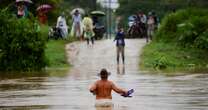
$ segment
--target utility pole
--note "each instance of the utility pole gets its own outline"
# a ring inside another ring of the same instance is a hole
[[[111,24],[112,19],[110,18],[112,18],[111,7],[111,1],[113,0],[109,0],[109,9],[108,7],[109,11],[108,10],[109,14],[109,20],[108,18],[109,22],[109,37],[107,38],[111,38],[111,34],[112,22]]]
[[[112,26],[113,22],[112,23],[113,14],[112,16],[112,11],[115,7],[115,4],[119,3],[118,2],[111,0],[105,0],[101,3],[105,3],[104,4],[106,15],[106,25],[107,29],[105,30],[107,30],[106,34],[106,38],[111,38],[112,32],[112,28],[113,30]]]

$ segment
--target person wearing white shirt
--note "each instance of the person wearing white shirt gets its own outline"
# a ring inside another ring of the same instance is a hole
[[[62,15],[58,17],[57,23],[56,27],[60,29],[61,29],[61,34],[63,38],[66,38],[68,34],[68,27],[66,23],[66,20],[63,13]]]
[[[82,19],[81,15],[77,9],[72,17],[73,22],[72,29],[72,36],[76,35],[74,36],[81,38],[82,34],[82,24],[81,23]]]

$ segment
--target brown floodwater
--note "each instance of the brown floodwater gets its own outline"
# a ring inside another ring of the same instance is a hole
[[[11,110],[9,109],[20,110],[208,110],[208,74],[195,74],[180,76],[168,76],[149,74],[144,74],[144,72],[140,71],[138,67],[139,57],[141,50],[145,43],[145,40],[131,39],[133,40],[127,39],[125,51],[126,55],[126,61],[125,65],[117,65],[116,62],[115,43],[111,40],[107,40],[97,41],[94,46],[87,46],[85,42],[79,42],[67,45],[66,49],[69,55],[69,60],[73,65],[72,69],[55,71],[44,73],[23,73],[19,74],[5,73],[1,73],[0,78],[0,109]],[[95,108],[94,106],[95,98],[88,90],[90,84],[100,78],[97,75],[102,68],[107,68],[111,73],[109,79],[115,82],[119,86],[127,89],[134,88],[135,92],[132,98],[124,98],[115,93],[113,93],[114,108]]]

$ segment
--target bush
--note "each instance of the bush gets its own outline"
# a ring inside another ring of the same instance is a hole
[[[195,46],[198,48],[204,49],[208,49],[208,30],[206,30],[206,31],[200,34],[199,37],[198,36],[194,42]]]
[[[153,42],[150,44],[145,46],[144,49],[143,54],[142,52],[141,58],[142,60],[140,64],[144,66],[146,69],[146,67],[151,68],[155,70],[165,70],[170,68],[171,67],[175,67],[176,63],[175,65],[174,59],[169,56],[170,52],[175,46],[172,45],[172,44],[169,46],[166,45],[168,44],[157,42],[158,43],[154,42]],[[173,55],[172,52],[171,55]],[[163,47],[165,46],[166,48]]]
[[[207,65],[208,59],[207,55],[208,51],[208,10],[204,9],[184,9],[186,10],[181,10],[175,13],[172,13],[166,16],[163,20],[160,27],[156,34],[155,38],[153,40],[149,45],[145,46],[143,54],[141,55],[142,59],[140,64],[145,70],[145,68],[149,68],[158,70],[177,71],[190,71],[195,72],[200,71],[207,71]]]
[[[158,70],[159,68],[159,70],[166,69],[168,67],[169,63],[166,57],[164,56],[160,56],[156,58],[153,63],[153,67]]]
[[[157,33],[156,34],[156,40],[162,40],[166,42],[176,42],[181,45],[185,47],[192,47],[201,48],[205,48],[207,47],[205,34],[208,28],[208,14],[207,16],[208,10],[202,9],[185,9],[187,10],[182,10],[175,13],[173,13],[165,17],[161,24],[161,25]]]
[[[203,49],[193,48],[184,48],[174,43],[156,42],[155,43],[154,41],[149,44],[145,46],[141,55],[140,65],[140,69],[145,70],[155,71],[159,70],[159,72],[180,72],[184,73],[189,72],[187,73],[194,72],[207,72],[208,68],[208,55],[207,57],[208,52]]]
[[[15,17],[9,14],[5,11],[1,11],[0,14],[0,20],[1,24],[0,29],[0,69],[2,71],[27,71],[40,70],[44,67],[46,66],[46,60],[44,51],[46,42],[46,40],[37,29],[37,23],[34,22],[27,19],[18,19]]]

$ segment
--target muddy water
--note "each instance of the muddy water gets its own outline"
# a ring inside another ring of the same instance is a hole
[[[48,110],[96,110],[94,106],[95,98],[93,95],[88,92],[88,86],[98,79],[100,78],[97,75],[101,68],[107,68],[111,73],[109,79],[114,81],[119,86],[126,88],[134,88],[135,92],[133,98],[125,98],[121,97],[117,94],[113,93],[113,101],[115,105],[113,109],[107,108],[102,108],[97,110],[208,110],[208,75],[202,74],[191,75],[170,77],[155,75],[143,74],[137,67],[139,61],[138,57],[145,42],[145,40],[137,40],[126,40],[126,64],[117,66],[115,58],[115,46],[112,40],[99,41],[93,46],[86,46],[86,43],[76,43],[68,45],[66,49],[69,53],[70,62],[75,66],[69,71],[64,71],[65,75],[59,71],[55,71],[55,74],[49,74],[41,73],[29,75],[24,73],[17,76],[13,74],[4,74],[0,76],[0,109],[10,110],[8,109],[29,110],[37,109]]]

